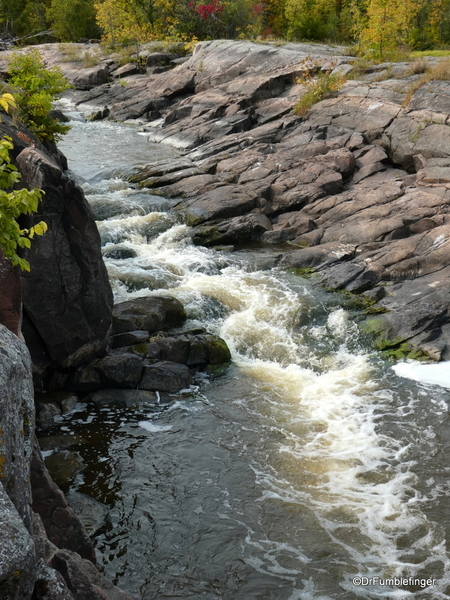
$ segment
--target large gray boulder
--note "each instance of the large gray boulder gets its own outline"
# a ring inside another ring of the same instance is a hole
[[[30,188],[41,188],[46,193],[37,213],[28,219],[30,225],[43,220],[48,224],[48,231],[44,236],[34,239],[31,250],[27,251],[26,256],[31,265],[31,272],[23,275],[23,300],[25,316],[29,324],[25,332],[33,357],[45,365],[45,354],[49,357],[48,363],[52,362],[64,368],[72,367],[94,356],[105,348],[111,324],[112,294],[105,266],[102,259],[99,234],[90,208],[80,188],[62,170],[55,160],[37,148],[30,147],[24,149],[16,159],[25,184]]]
[[[24,343],[2,325],[0,327],[0,481],[28,529],[31,527],[31,492],[29,478],[29,469],[32,446],[32,436],[35,426],[33,391],[32,384],[30,379],[31,365],[29,353]]]
[[[139,330],[144,330],[150,333],[168,329],[182,325],[186,319],[186,314],[182,305],[177,299],[167,296],[150,296],[146,297],[138,298],[119,303],[114,306],[113,317],[113,328],[112,332],[114,335]]]
[[[30,598],[33,590],[36,571],[36,561],[34,545],[31,535],[31,491],[29,479],[29,463],[31,455],[31,438],[34,428],[34,416],[33,393],[31,378],[31,364],[29,354],[23,342],[6,328],[0,324],[0,513],[0,600],[13,600]]]
[[[26,527],[2,485],[0,487],[0,600],[29,600],[32,594],[37,571],[35,548],[32,537]]]

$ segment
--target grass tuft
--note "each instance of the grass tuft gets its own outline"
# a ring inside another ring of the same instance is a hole
[[[445,81],[450,80],[450,57],[449,59],[441,61],[436,65],[426,70],[420,78],[412,83],[407,92],[403,102],[403,106],[407,106],[415,92],[426,83],[438,80]]]
[[[294,113],[300,116],[305,116],[310,108],[315,104],[319,102],[334,92],[338,91],[348,78],[340,75],[327,75],[319,72],[317,76],[305,75],[301,80],[300,78],[299,83],[303,83],[307,86],[307,90],[297,102],[294,107]]]

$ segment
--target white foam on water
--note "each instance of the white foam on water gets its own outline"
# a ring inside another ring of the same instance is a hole
[[[446,361],[432,364],[424,364],[417,361],[409,361],[395,364],[392,368],[397,375],[409,379],[432,385],[438,385],[442,387],[450,389],[450,361]]]
[[[416,488],[417,481],[408,458],[408,443],[383,434],[379,414],[392,412],[393,395],[387,390],[379,390],[379,383],[373,380],[370,360],[367,354],[348,351],[348,344],[357,338],[358,328],[344,309],[332,309],[325,324],[314,326],[308,333],[319,342],[325,338],[334,340],[334,349],[326,356],[305,344],[300,319],[309,291],[298,292],[277,272],[247,272],[230,258],[225,260],[213,251],[192,246],[187,226],[176,225],[145,244],[131,233],[136,221],[130,220],[129,239],[138,256],[119,267],[130,273],[146,264],[157,265],[171,283],[170,294],[182,301],[190,318],[202,322],[226,340],[238,370],[254,380],[260,398],[258,420],[285,438],[263,468],[255,470],[256,481],[261,487],[261,500],[301,505],[312,511],[333,545],[351,560],[343,575],[342,588],[366,598],[400,598],[396,591],[381,587],[366,593],[351,584],[351,575],[411,576],[435,561],[443,563],[445,572],[450,573],[450,563],[439,531],[421,510],[422,499]],[[428,533],[413,541],[415,550],[425,552],[426,558],[414,564],[406,558],[407,551],[397,545],[398,538],[410,534],[421,527]],[[116,301],[162,293],[156,286],[130,291],[123,285],[115,284]],[[277,562],[259,559],[255,569],[274,574]],[[307,589],[294,592],[293,598],[315,600],[319,597]],[[150,431],[166,431],[148,420],[138,424]],[[415,408],[410,402],[397,410],[407,415]],[[282,462],[273,474],[271,461]],[[118,265],[108,262],[112,277]],[[280,569],[279,576],[291,577]],[[177,403],[176,408],[188,409]]]
[[[166,432],[172,429],[172,425],[159,425],[151,421],[141,421],[137,423],[141,428],[152,433],[162,432]]]

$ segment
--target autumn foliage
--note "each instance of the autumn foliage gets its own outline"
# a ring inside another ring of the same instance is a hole
[[[51,28],[61,41],[77,41],[82,37],[101,37],[108,44],[113,46],[130,43],[166,39],[184,41],[219,38],[244,39],[280,38],[293,41],[302,40],[354,43],[359,53],[381,60],[390,57],[401,46],[417,49],[450,46],[450,0],[171,0],[40,0],[0,0],[0,28],[18,37]]]

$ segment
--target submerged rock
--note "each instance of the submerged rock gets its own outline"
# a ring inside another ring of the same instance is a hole
[[[89,496],[76,491],[72,491],[66,495],[66,499],[69,505],[80,519],[89,535],[91,536],[104,525],[109,514],[109,510],[107,506],[95,500]]]

